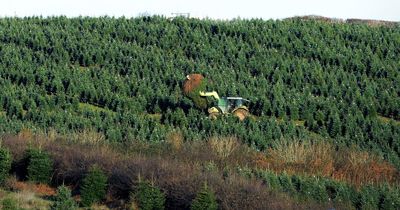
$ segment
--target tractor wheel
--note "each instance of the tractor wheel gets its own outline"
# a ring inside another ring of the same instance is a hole
[[[221,112],[219,108],[215,107],[212,107],[208,109],[209,117],[209,118],[213,120],[217,119]]]
[[[220,114],[219,112],[214,112],[209,114],[209,118],[212,120],[216,120]]]
[[[249,111],[245,109],[241,108],[237,109],[232,113],[232,114],[238,117],[240,121],[242,121],[247,117],[250,115]]]

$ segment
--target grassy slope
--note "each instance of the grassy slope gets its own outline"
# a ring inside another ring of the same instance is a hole
[[[42,198],[39,195],[34,192],[27,190],[14,192],[5,190],[0,188],[0,207],[2,207],[2,205],[1,205],[4,201],[5,200],[9,200],[16,207],[20,209],[45,210],[47,210],[51,204],[49,200]]]

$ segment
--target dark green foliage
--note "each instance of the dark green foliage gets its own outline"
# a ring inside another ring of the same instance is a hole
[[[206,109],[210,103],[209,104],[209,100],[213,100],[207,97],[203,97],[199,95],[199,92],[202,91],[206,92],[209,91],[213,91],[209,89],[208,90],[208,81],[205,77],[201,82],[199,86],[195,88],[190,92],[186,95],[188,97],[192,99],[195,106],[200,109]]]
[[[400,203],[400,191],[398,187],[388,186],[389,185],[375,186],[371,185],[363,186],[359,191],[349,184],[325,178],[309,177],[294,175],[290,176],[285,173],[281,174],[275,174],[269,171],[257,171],[256,173],[257,177],[261,178],[270,187],[275,190],[285,192],[302,200],[312,200],[325,203],[329,200],[336,204],[343,206],[353,207],[359,209],[396,209]],[[279,180],[278,184],[273,180]]]
[[[362,187],[362,188],[359,194],[359,200],[358,207],[361,209],[378,209],[379,202],[380,198],[380,194],[379,190],[375,187],[369,185]]]
[[[150,183],[146,181],[142,182],[142,180],[139,184],[137,189],[133,196],[134,196],[135,201],[137,201],[140,209],[147,210],[163,210],[165,207],[165,197],[164,193],[160,191],[160,189]]]
[[[197,194],[191,205],[191,210],[217,210],[218,208],[218,204],[215,197],[214,193],[206,184],[201,191]]]
[[[22,209],[18,207],[17,201],[11,198],[7,198],[3,199],[1,204],[2,206],[2,210],[18,210]]]
[[[291,176],[290,176],[285,173],[282,174],[278,177],[280,185],[281,185],[283,191],[285,192],[292,193],[296,191],[295,187],[292,182]]]
[[[341,124],[339,116],[337,113],[333,113],[329,116],[328,123],[327,127],[329,135],[333,138],[334,138],[340,135],[341,129]]]
[[[10,152],[8,151],[9,150],[0,146],[0,185],[2,185],[3,184],[5,180],[8,175],[11,168],[11,164],[12,160]]]
[[[349,203],[353,204],[357,203],[358,199],[358,195],[355,189],[347,184],[327,179],[326,179],[322,181],[325,186],[326,191],[328,195],[328,196],[332,201],[340,203]]]
[[[380,195],[379,208],[381,209],[390,210],[394,210],[399,208],[400,204],[400,188],[393,188],[386,185],[385,185],[380,188],[381,197]]]
[[[50,183],[52,175],[53,169],[53,162],[51,158],[47,152],[43,150],[35,148],[31,148],[27,150],[26,155],[26,159],[28,163],[27,168],[27,176],[28,180],[33,182],[40,183]]]
[[[104,173],[98,166],[95,165],[90,168],[82,182],[80,193],[81,193],[81,202],[83,206],[88,207],[92,205],[93,203],[101,201],[105,196],[106,195],[107,185],[107,177]]]
[[[308,198],[311,198],[320,202],[324,202],[328,201],[328,195],[325,187],[325,183],[316,178],[304,178],[296,176],[292,176],[292,181],[293,183],[296,187],[297,193]]]
[[[117,142],[122,140],[122,135],[120,131],[120,130],[112,128],[108,128],[106,132],[106,137],[109,141],[113,142]]]
[[[76,203],[72,197],[71,196],[71,190],[67,187],[63,185],[62,185],[57,188],[57,194],[54,199],[52,206],[51,204],[51,209],[54,210],[67,210],[65,209],[71,210],[75,210],[78,208]]]
[[[74,132],[86,129],[102,132],[112,143],[135,139],[147,141],[163,141],[167,133],[175,129],[181,130],[185,139],[204,139],[211,133],[219,135],[234,135],[261,150],[268,148],[271,142],[282,137],[309,137],[309,130],[347,145],[355,144],[364,149],[373,148],[393,163],[400,167],[398,138],[400,134],[400,123],[383,121],[379,116],[400,120],[400,111],[398,59],[400,55],[400,27],[369,27],[365,25],[332,24],[313,20],[243,20],[221,21],[189,19],[171,19],[155,16],[145,18],[75,18],[57,17],[47,18],[35,17],[23,19],[0,18],[0,53],[3,58],[0,62],[0,125],[0,132],[17,133],[24,127],[45,130],[53,128],[61,132]],[[188,102],[181,89],[185,76],[191,73],[202,73],[207,79],[207,90],[215,90],[222,96],[242,96],[251,100],[250,111],[258,116],[254,123],[245,123],[223,118],[211,123],[204,110],[198,110],[193,102]],[[297,126],[295,130],[286,128],[290,120],[306,120],[306,126]],[[170,109],[169,117],[155,118],[148,113],[167,114]],[[278,126],[270,120],[275,118],[283,124]]]
[[[280,181],[278,175],[276,173],[269,171],[262,171],[264,172],[259,172],[258,176],[263,179],[267,186],[271,188],[271,189],[278,190],[282,190],[281,187]]]

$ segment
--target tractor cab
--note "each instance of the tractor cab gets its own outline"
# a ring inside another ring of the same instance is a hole
[[[239,108],[246,109],[247,111],[248,104],[250,101],[241,97],[221,97],[218,101],[218,107],[224,114],[233,112],[237,109]]]

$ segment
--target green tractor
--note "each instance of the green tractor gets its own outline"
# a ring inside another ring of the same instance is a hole
[[[208,112],[211,119],[216,119],[218,115],[223,114],[232,114],[236,116],[241,120],[243,120],[250,115],[248,107],[248,105],[250,101],[241,97],[219,97],[218,93],[216,91],[208,92],[201,91],[199,92],[200,96],[206,97],[210,96],[215,98],[217,101],[217,105],[216,107],[212,107],[208,109]]]
[[[183,84],[183,91],[184,95],[190,98],[194,103],[197,108],[202,109],[207,109],[211,119],[215,119],[218,115],[225,114],[232,114],[236,116],[241,120],[243,120],[250,115],[248,105],[250,101],[241,97],[220,97],[216,91],[206,92],[208,80],[200,74],[191,74],[186,76],[186,79]],[[209,100],[205,97],[212,97],[217,100],[217,106],[209,108]]]

